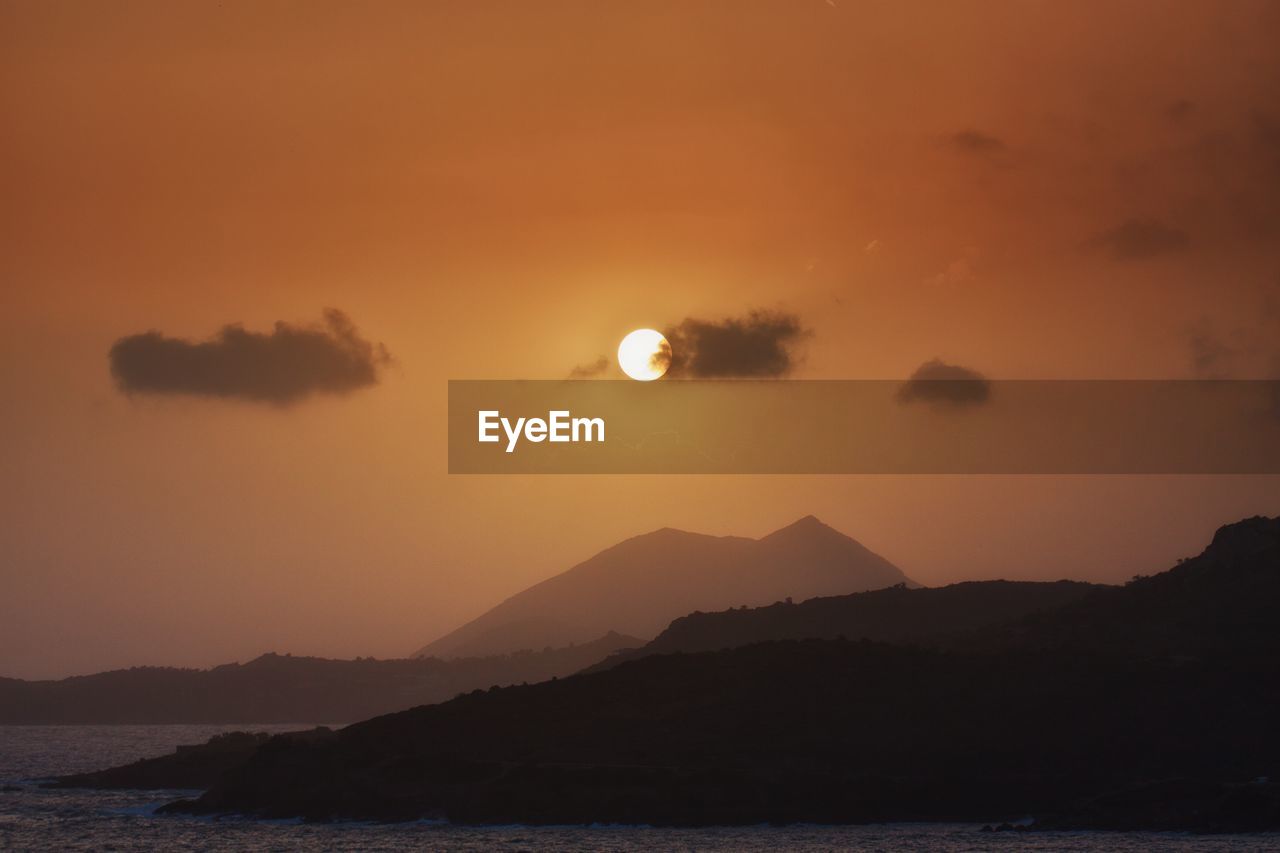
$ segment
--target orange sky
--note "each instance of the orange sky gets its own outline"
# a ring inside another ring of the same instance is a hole
[[[445,472],[445,381],[450,378],[557,378],[611,350],[628,329],[769,308],[796,313],[811,331],[797,377],[902,377],[935,356],[999,378],[1269,376],[1280,366],[1280,62],[1280,6],[1267,2],[754,2],[119,2],[0,2],[0,229],[0,668],[0,675],[53,676],[142,663],[206,665],[275,651],[336,656],[405,654],[510,594],[624,537],[666,525],[715,533],[763,534],[809,512],[854,536],[926,584],[981,577],[1125,579],[1199,550],[1217,525],[1251,513],[1280,514],[1277,478],[921,478],[821,477],[449,478]],[[105,355],[117,338],[149,330],[202,339],[230,321],[265,331],[276,321],[311,322],[332,305],[397,359],[377,388],[280,407],[195,398],[123,397],[113,386]],[[1128,222],[1172,239],[1135,243]]]

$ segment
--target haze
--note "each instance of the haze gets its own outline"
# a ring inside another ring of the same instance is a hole
[[[1195,553],[1221,523],[1280,511],[1278,478],[448,477],[444,433],[447,378],[553,378],[606,371],[624,333],[769,310],[796,317],[807,332],[790,375],[812,378],[904,378],[935,357],[997,378],[1273,377],[1280,368],[1280,60],[1276,3],[823,2],[460,3],[52,2],[0,2],[0,228],[0,676],[53,677],[139,664],[208,665],[274,651],[341,657],[406,655],[511,595],[626,537],[662,527],[758,537],[812,512],[929,585],[971,578],[1123,580]],[[375,373],[296,399],[121,392],[107,357],[117,341],[148,332],[203,341],[231,322],[254,332],[318,323],[328,307],[389,355]]]

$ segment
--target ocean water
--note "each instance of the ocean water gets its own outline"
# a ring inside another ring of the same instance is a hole
[[[902,824],[855,827],[804,826],[679,829],[610,826],[592,827],[459,827],[426,823],[386,825],[352,823],[312,825],[295,822],[265,822],[234,818],[213,819],[154,815],[157,806],[190,792],[164,791],[58,791],[41,789],[32,781],[41,777],[98,769],[168,752],[180,744],[202,743],[216,733],[232,730],[283,731],[310,728],[313,724],[256,726],[0,726],[0,786],[14,785],[19,791],[0,792],[0,850],[136,851],[141,850],[331,851],[336,850],[401,851],[517,851],[546,849],[561,851],[818,851],[841,850],[963,851],[1012,850],[1075,851],[1241,851],[1280,850],[1280,836],[1197,836],[1155,833],[981,833],[977,825]]]

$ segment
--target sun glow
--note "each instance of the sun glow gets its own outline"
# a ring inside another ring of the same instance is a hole
[[[618,349],[618,361],[621,368],[630,378],[641,381],[650,381],[660,378],[667,370],[670,363],[670,347],[663,334],[651,329],[638,329],[628,334],[621,342]]]

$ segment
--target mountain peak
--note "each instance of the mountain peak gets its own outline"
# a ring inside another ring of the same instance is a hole
[[[1261,516],[1255,516],[1218,528],[1206,553],[1216,551],[1239,552],[1249,552],[1274,546],[1280,537],[1280,517],[1272,518]]]
[[[794,522],[763,537],[760,541],[766,541],[778,539],[788,539],[801,535],[810,536],[816,533],[829,532],[844,537],[841,533],[823,522],[815,516],[810,514],[803,517]]]
[[[793,596],[796,600],[882,588],[912,582],[895,566],[814,517],[807,516],[761,539],[693,533],[668,527],[636,536],[602,551],[570,569],[521,591],[467,624],[421,649],[419,655],[450,657],[474,656],[586,642],[610,630],[650,640],[675,618],[694,611],[718,611],[732,606],[761,605]]]

